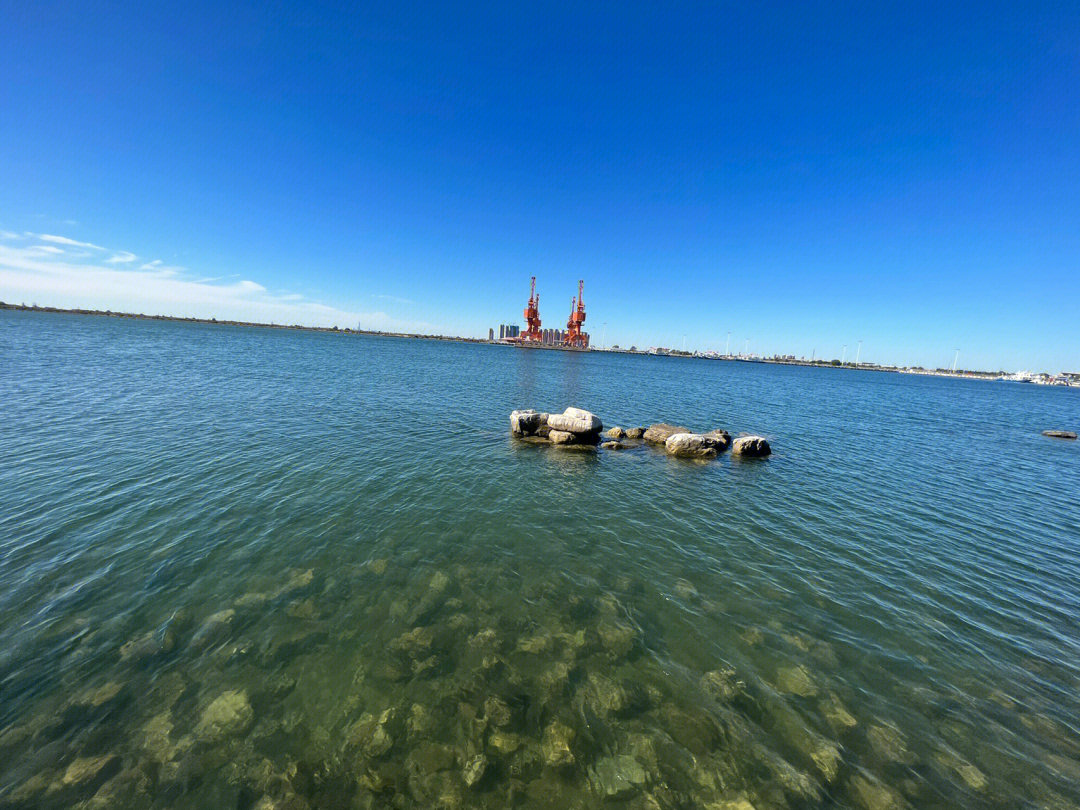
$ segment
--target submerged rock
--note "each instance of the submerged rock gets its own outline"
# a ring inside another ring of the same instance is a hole
[[[124,643],[119,650],[120,659],[126,662],[137,663],[145,659],[161,654],[171,652],[174,643],[172,636],[160,636],[154,632],[150,632]]]
[[[120,769],[120,758],[115,754],[105,754],[100,756],[80,757],[72,761],[65,771],[60,781],[63,787],[70,787],[74,786],[85,787],[103,783]]]
[[[719,702],[726,703],[732,700],[746,689],[743,681],[737,679],[735,670],[731,668],[725,668],[707,672],[701,677],[700,684],[703,691]]]
[[[612,439],[618,439],[626,437],[627,434],[625,430],[621,427],[616,426],[608,430],[605,435]]]
[[[664,444],[670,436],[681,433],[692,433],[689,429],[685,427],[671,425],[666,423],[658,423],[652,425],[642,432],[642,438],[647,442],[655,444]]]
[[[632,428],[627,428],[625,432],[625,437],[631,439],[642,439],[645,433],[645,428],[641,427],[634,427]]]
[[[634,628],[621,622],[611,622],[603,621],[597,627],[597,632],[602,646],[612,657],[619,658],[628,655],[633,648],[637,638],[637,633]]]
[[[747,457],[768,457],[771,453],[771,448],[768,442],[765,438],[758,436],[744,436],[734,440],[732,447],[732,454],[736,456]]]
[[[229,690],[220,695],[205,708],[195,728],[196,737],[205,742],[215,742],[225,737],[243,734],[249,729],[253,722],[254,714],[246,693],[241,690]]]
[[[893,789],[863,774],[855,774],[848,783],[849,790],[858,805],[866,810],[900,810],[905,804],[901,796]]]
[[[482,780],[487,768],[487,758],[481,753],[473,757],[466,762],[462,772],[462,777],[466,787],[473,787]]]
[[[805,668],[799,665],[782,668],[777,673],[776,686],[779,691],[803,697],[810,697],[817,694],[818,688]]]
[[[495,696],[487,698],[484,703],[484,715],[490,724],[496,727],[502,727],[508,725],[512,718],[511,711],[506,702]]]
[[[820,710],[834,730],[839,731],[850,729],[857,725],[857,720],[847,709],[835,694],[830,693],[827,698],[822,700],[819,704]]]
[[[630,755],[617,755],[601,758],[590,771],[590,780],[596,793],[606,799],[627,799],[639,793],[645,786],[647,778],[644,768]]]
[[[545,762],[549,766],[558,768],[573,764],[575,759],[570,747],[575,735],[574,729],[556,720],[551,723],[545,730],[541,741],[541,752]]]
[[[914,754],[908,749],[905,737],[900,730],[890,724],[878,724],[870,727],[867,732],[867,738],[874,751],[883,759],[908,765],[915,764],[916,759]]]
[[[600,444],[601,449],[614,450],[620,450],[625,448],[625,445],[617,441],[605,441]]]
[[[718,454],[713,442],[701,434],[683,433],[669,435],[664,444],[666,452],[670,455],[681,458],[693,458],[702,459],[713,458]]]
[[[88,708],[99,708],[116,700],[121,694],[123,687],[118,681],[110,681],[99,687],[88,689],[78,694],[72,701],[73,705]]]
[[[1041,432],[1043,436],[1054,438],[1076,440],[1078,435],[1076,432],[1060,430],[1045,430]]]

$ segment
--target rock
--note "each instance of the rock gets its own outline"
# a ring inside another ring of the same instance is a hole
[[[804,697],[814,696],[818,690],[816,685],[805,668],[797,665],[797,666],[783,668],[778,671],[776,685],[779,691]]]
[[[836,695],[830,693],[828,697],[819,703],[819,708],[832,728],[836,731],[842,731],[857,726],[857,720],[850,713]]]
[[[605,435],[612,439],[618,439],[626,437],[626,431],[622,428],[617,426],[608,430]]]
[[[556,429],[552,429],[548,435],[548,439],[552,444],[565,446],[571,446],[594,447],[599,441],[599,433],[574,433]]]
[[[700,434],[684,433],[676,433],[669,436],[664,443],[665,449],[668,454],[676,457],[701,459],[714,458],[718,453],[712,441]]]
[[[523,741],[519,735],[495,730],[489,736],[488,741],[488,745],[502,756],[508,756],[521,748]]]
[[[719,429],[715,429],[702,434],[706,439],[710,440],[715,448],[719,452],[724,452],[731,444],[731,436],[727,431]]]
[[[848,783],[849,790],[856,800],[858,804],[866,810],[900,810],[904,805],[903,800],[899,794],[891,788],[879,782],[861,774],[855,774]]]
[[[732,447],[732,454],[736,456],[747,457],[765,457],[771,454],[771,449],[767,440],[759,436],[744,436],[734,440]]]
[[[714,699],[722,703],[729,702],[745,689],[745,685],[742,681],[737,679],[735,670],[729,667],[704,673],[700,681],[701,688]]]
[[[429,592],[439,594],[445,592],[452,582],[448,575],[441,571],[436,571],[429,580],[428,587]]]
[[[465,765],[462,772],[462,777],[466,786],[471,788],[481,781],[486,770],[487,764],[487,758],[482,754],[478,754],[470,759]]]
[[[240,690],[231,690],[225,692],[211,702],[203,712],[195,729],[196,737],[205,742],[215,742],[226,736],[240,735],[246,732],[252,724],[254,715],[246,693]]]
[[[191,638],[191,649],[199,649],[223,642],[227,639],[232,628],[232,622],[237,616],[237,612],[230,607],[225,610],[219,610],[206,618],[199,629]]]
[[[90,757],[80,757],[71,762],[62,776],[61,783],[63,787],[70,787],[77,786],[85,788],[95,785],[99,785],[119,771],[121,762],[116,753]]]
[[[271,598],[276,599],[307,588],[312,585],[314,578],[314,570],[309,568],[303,571],[293,569],[290,574],[289,579],[282,585],[270,594]]]
[[[700,597],[699,593],[693,583],[686,579],[680,577],[674,584],[673,588],[675,593],[678,597],[687,601],[697,601]]]
[[[633,627],[619,622],[605,622],[600,623],[597,627],[597,632],[602,646],[612,657],[619,658],[628,655],[633,648],[637,635]]]
[[[601,449],[614,450],[620,450],[625,448],[625,445],[617,441],[605,441],[600,444]]]
[[[515,410],[511,412],[510,417],[511,433],[516,436],[527,436],[534,435],[541,424],[541,414],[531,409],[526,410]]]
[[[557,720],[551,723],[545,730],[541,741],[541,750],[545,763],[549,766],[557,768],[573,764],[574,756],[570,748],[575,735],[574,730]]]
[[[602,429],[602,421],[589,411],[575,408],[567,408],[563,414],[550,414],[546,423],[554,430],[579,434],[599,434]]]
[[[594,672],[590,674],[587,684],[580,693],[591,710],[601,716],[630,717],[648,709],[651,702],[649,693],[644,687],[631,681],[619,682]]]
[[[388,560],[385,558],[379,558],[377,559],[369,560],[366,564],[367,570],[376,575],[377,576],[383,576],[386,572],[388,565]]]
[[[658,423],[652,425],[642,433],[642,438],[647,442],[655,444],[664,444],[670,436],[681,433],[692,433],[689,429],[685,427],[676,426],[665,423]]]
[[[870,727],[867,732],[867,737],[871,747],[880,757],[886,760],[910,766],[916,763],[916,756],[908,749],[906,739],[900,730],[890,724],[878,724]]]
[[[171,651],[171,639],[159,638],[156,633],[151,632],[134,639],[130,640],[121,646],[119,652],[120,660],[136,663],[150,657]]]
[[[617,755],[601,758],[590,772],[590,779],[594,789],[602,798],[618,800],[630,798],[636,794],[645,786],[647,778],[644,768],[632,757],[627,755]]]
[[[302,600],[295,600],[286,607],[286,613],[291,617],[306,620],[317,620],[321,615],[312,597]]]
[[[545,429],[548,431],[543,435],[520,436],[516,437],[520,442],[529,444],[540,445],[546,445],[551,443],[548,434],[551,429]]]
[[[1063,439],[1069,439],[1073,440],[1077,439],[1077,432],[1059,430],[1042,430],[1042,435],[1047,437]]]
[[[636,439],[642,439],[645,433],[645,428],[639,427],[625,429],[625,438]]]
[[[99,687],[86,690],[80,693],[73,701],[74,705],[90,708],[98,708],[113,701],[122,692],[122,685],[115,681],[110,681]]]
[[[501,699],[493,696],[488,698],[484,704],[484,716],[492,726],[501,727],[508,725],[512,719],[510,707]]]
[[[812,760],[823,776],[826,782],[831,784],[838,776],[841,763],[841,753],[839,747],[834,743],[821,737],[817,746],[810,754]]]

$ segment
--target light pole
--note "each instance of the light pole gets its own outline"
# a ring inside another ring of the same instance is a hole
[[[862,340],[858,340],[857,354],[855,364],[857,368],[859,364],[859,360],[861,353],[861,348]]]
[[[957,365],[959,350],[955,349],[954,361],[952,365],[952,369],[953,373],[955,373]]]

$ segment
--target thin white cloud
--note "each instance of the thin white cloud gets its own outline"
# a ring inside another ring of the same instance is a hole
[[[136,254],[125,251],[120,251],[107,260],[107,263],[128,263],[132,262],[137,258]]]
[[[20,238],[18,234],[8,231],[4,230],[0,230],[0,239],[8,240],[12,240]]]
[[[27,234],[45,242],[101,251],[105,251],[107,249],[91,243],[79,241],[62,236],[49,234]]]
[[[136,313],[311,326],[334,326],[389,331],[426,333],[435,331],[431,324],[396,319],[381,311],[354,311],[332,306],[287,291],[272,293],[255,280],[234,277],[228,281],[197,276],[183,268],[167,266],[159,259],[137,266],[77,251],[54,253],[45,245],[0,244],[0,300],[10,302],[34,301],[47,306],[119,311]],[[68,245],[63,236],[52,242]],[[118,256],[127,256],[127,251],[111,251]]]
[[[379,294],[374,297],[380,300],[385,300],[394,303],[406,305],[412,305],[416,303],[409,299],[391,295]]]
[[[42,253],[46,253],[55,255],[65,253],[63,249],[50,245],[36,245],[29,249]]]

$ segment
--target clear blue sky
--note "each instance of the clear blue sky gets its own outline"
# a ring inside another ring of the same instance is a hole
[[[1080,6],[1076,3],[805,3],[381,5],[183,3],[0,2],[5,28],[0,70],[0,300],[164,312],[381,326],[478,335],[502,321],[520,321],[530,275],[537,275],[545,326],[564,325],[578,277],[586,279],[587,328],[610,343],[723,348],[729,331],[735,348],[833,357],[862,339],[864,360],[948,365],[959,348],[961,366],[1080,371]]]

